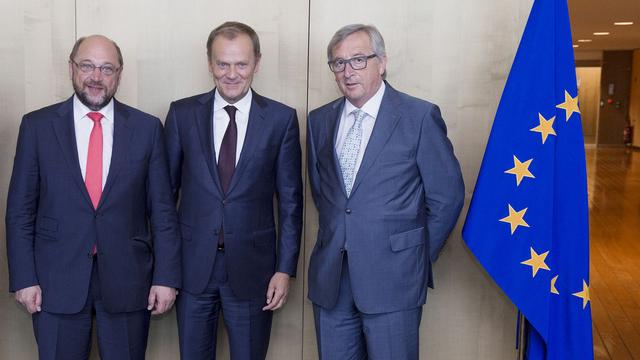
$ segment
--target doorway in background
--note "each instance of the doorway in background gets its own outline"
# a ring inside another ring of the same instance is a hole
[[[577,77],[580,109],[583,129],[584,142],[586,146],[593,146],[597,145],[598,120],[599,119],[600,97],[601,67],[576,67],[576,73]]]

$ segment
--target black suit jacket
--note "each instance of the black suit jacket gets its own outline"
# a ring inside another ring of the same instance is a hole
[[[265,295],[269,281],[276,271],[296,276],[302,221],[301,153],[298,122],[295,109],[253,93],[246,135],[240,157],[227,194],[222,192],[213,145],[213,109],[214,91],[205,93],[171,103],[166,122],[166,139],[172,186],[175,197],[179,199],[179,219],[182,233],[183,285],[187,291],[198,294],[205,289],[212,271],[220,229],[224,230],[225,252],[230,286],[238,298],[253,298]],[[274,194],[277,199],[278,228],[275,227]]]
[[[181,285],[179,235],[175,210],[171,196],[161,123],[157,118],[115,101],[112,157],[108,176],[98,207],[94,209],[82,177],[77,154],[73,114],[73,98],[25,115],[21,123],[9,193],[6,217],[7,245],[11,292],[30,286],[41,285],[43,300],[42,306],[45,311],[59,313],[75,313],[81,310],[86,301],[93,262],[91,254],[93,244],[97,244],[97,254],[102,298],[106,309],[111,312],[127,312],[145,309],[151,284],[177,287]]]

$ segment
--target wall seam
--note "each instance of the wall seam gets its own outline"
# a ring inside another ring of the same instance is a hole
[[[302,286],[302,312],[301,321],[302,335],[300,359],[304,359],[305,347],[306,322],[305,305],[305,298],[307,273],[308,269],[306,261],[306,253],[307,238],[306,233],[307,213],[309,208],[308,201],[306,201],[303,214],[302,243],[301,249],[303,269]],[[307,58],[306,81],[306,89],[305,120],[308,123],[310,88],[310,41],[310,36],[311,28],[310,24],[311,10],[311,0],[308,0],[307,19]],[[308,157],[307,154],[306,141],[303,142],[305,156],[302,162],[304,164],[302,171],[304,190],[305,190],[303,195],[306,199],[306,190],[308,187],[308,178],[306,175],[307,161]],[[306,132],[305,133],[303,138],[306,139]],[[303,127],[306,130],[306,126]]]
[[[77,6],[77,0],[74,0],[74,35],[76,42],[78,38],[78,25]]]

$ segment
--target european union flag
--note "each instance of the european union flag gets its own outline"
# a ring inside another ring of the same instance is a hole
[[[569,19],[566,0],[535,0],[498,108],[463,231],[463,238],[479,261],[531,324],[527,354],[529,359],[593,359],[592,330],[589,290],[589,244],[587,190],[585,158]]]

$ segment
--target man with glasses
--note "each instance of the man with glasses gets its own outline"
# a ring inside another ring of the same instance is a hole
[[[356,24],[346,26],[337,31],[327,47],[328,63],[343,97],[312,111],[308,120],[308,169],[312,193],[319,215],[319,228],[309,267],[309,298],[313,303],[319,355],[321,359],[418,359],[419,324],[428,286],[432,286],[431,267],[456,221],[463,203],[464,189],[460,168],[446,134],[446,128],[438,107],[395,90],[385,79],[387,61],[383,38],[374,26]]]
[[[177,301],[177,315],[182,359],[215,359],[218,318],[222,311],[228,335],[231,359],[264,359],[267,353],[273,312],[284,305],[288,297],[290,277],[296,274],[302,223],[302,201],[301,156],[298,122],[295,109],[259,95],[251,88],[252,80],[259,67],[261,57],[259,37],[250,26],[236,22],[225,22],[210,32],[206,45],[209,69],[216,87],[209,92],[176,101],[171,104],[166,121],[166,139],[172,186],[176,198],[179,202],[179,217],[182,234],[183,287]],[[274,195],[277,200],[277,229],[275,225]]]
[[[113,41],[103,36],[94,35],[78,39],[69,57],[69,70],[75,94],[66,101],[26,114],[21,123],[9,192],[6,216],[7,246],[11,291],[31,315],[40,359],[87,359],[90,353],[92,318],[95,314],[99,351],[101,359],[144,359],[151,314],[162,314],[172,307],[177,288],[181,286],[179,233],[176,214],[171,193],[161,122],[156,118],[119,102],[114,99],[123,69],[121,50]]]

